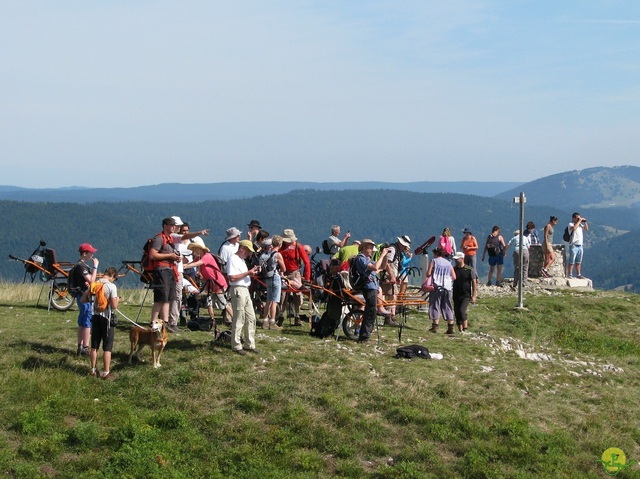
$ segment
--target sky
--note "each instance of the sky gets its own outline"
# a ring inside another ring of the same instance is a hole
[[[633,0],[478,0],[272,0],[154,0],[0,1],[0,184],[36,188],[79,186],[96,187],[127,187],[165,183],[204,183],[250,181],[530,181],[556,173],[599,166],[640,165],[640,2]]]

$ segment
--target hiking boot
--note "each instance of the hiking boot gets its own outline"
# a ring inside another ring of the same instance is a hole
[[[166,328],[168,332],[175,333],[181,332],[177,325],[168,325]]]
[[[486,284],[486,286],[492,286],[492,281],[489,280]]]
[[[265,319],[262,324],[262,328],[266,330],[270,329],[270,321],[267,319]]]
[[[447,329],[446,334],[450,335],[454,335],[455,333],[454,326],[451,324],[449,324]]]
[[[258,355],[260,354],[260,351],[258,349],[252,348],[254,349],[248,349],[246,350],[249,354],[250,353]]]
[[[503,281],[496,281],[496,286],[498,287],[502,287],[503,285]]]
[[[243,356],[247,355],[247,353],[246,351],[242,349],[237,349],[239,350],[233,350],[233,352],[239,355]]]
[[[398,326],[398,322],[395,320],[395,316],[391,315],[387,315],[385,316],[384,325],[394,326]]]
[[[580,274],[578,274],[577,277],[577,279],[584,279],[584,277]]]
[[[438,325],[436,324],[432,324],[431,328],[428,331],[432,333],[437,333],[438,331]]]
[[[90,370],[89,375],[89,376],[96,377],[98,374],[97,370],[93,369],[95,370]]]
[[[269,328],[272,330],[282,330],[282,328],[280,326],[279,327],[275,321],[270,321]]]
[[[295,317],[294,326],[301,326],[302,324],[302,323],[299,317]]]

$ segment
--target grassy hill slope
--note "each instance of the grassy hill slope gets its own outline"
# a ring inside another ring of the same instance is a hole
[[[629,460],[640,460],[640,439],[636,421],[640,388],[640,296],[617,293],[560,293],[524,298],[529,311],[513,311],[514,297],[490,298],[483,291],[478,305],[470,309],[471,334],[451,336],[429,334],[426,316],[412,311],[402,343],[418,343],[444,355],[443,360],[393,359],[398,342],[395,328],[380,328],[380,345],[312,339],[299,328],[286,326],[283,332],[257,332],[259,356],[232,355],[227,346],[209,348],[210,333],[183,332],[171,335],[160,369],[154,370],[147,364],[127,365],[129,325],[120,318],[114,350],[114,381],[102,381],[88,376],[88,361],[75,356],[75,312],[51,313],[33,307],[36,292],[5,285],[0,287],[0,471],[9,478],[55,477],[294,478],[369,478],[373,479],[510,478],[578,479],[607,477],[599,461],[604,451],[614,446],[623,450]],[[135,316],[140,294],[122,290],[124,314]],[[636,464],[618,477],[638,477],[640,470]]]

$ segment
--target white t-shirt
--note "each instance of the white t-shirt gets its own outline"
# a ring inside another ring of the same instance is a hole
[[[244,259],[240,258],[237,254],[233,254],[230,259],[226,264],[226,269],[228,277],[234,276],[240,274],[246,273],[248,269],[247,265]],[[246,276],[235,282],[230,281],[229,284],[235,286],[244,286],[249,287],[251,283],[251,279],[250,276]]]
[[[571,234],[570,245],[574,245],[581,246],[583,245],[583,229],[581,224],[576,230],[571,233],[574,226],[574,222],[570,222],[568,226],[570,234]]]
[[[222,246],[220,250],[220,257],[227,265],[230,261],[230,258],[237,252],[239,247],[239,243],[232,244],[226,241]]]

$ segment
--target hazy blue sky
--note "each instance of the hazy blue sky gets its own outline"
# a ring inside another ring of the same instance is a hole
[[[471,1],[461,0],[223,1],[21,0],[0,2],[0,184],[32,187],[91,186],[131,186],[173,182],[189,183],[264,180],[340,181],[345,180],[415,181],[487,180],[528,181],[555,173],[592,166],[640,165],[640,1],[540,0]]]

